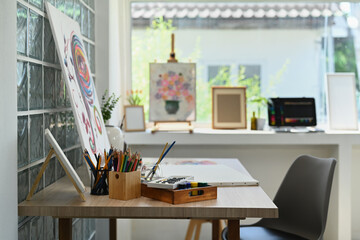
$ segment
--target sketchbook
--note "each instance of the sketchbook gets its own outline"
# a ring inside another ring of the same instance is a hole
[[[254,185],[259,185],[259,182],[250,175],[242,173],[225,165],[170,165],[166,165],[160,166],[160,174],[165,177],[174,176],[194,176],[194,181],[201,182],[205,182],[213,186],[231,186]]]

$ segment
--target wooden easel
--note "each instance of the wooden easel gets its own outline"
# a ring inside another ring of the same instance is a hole
[[[193,133],[194,127],[191,121],[174,122],[160,121],[156,121],[154,122],[154,126],[151,130],[151,133],[154,133],[158,131],[189,131],[189,133]]]
[[[173,63],[177,63],[179,61],[176,59],[176,55],[174,50],[174,46],[175,42],[174,33],[172,33],[171,36],[171,47],[170,58],[168,59],[168,63],[173,62]]]
[[[86,201],[86,199],[84,195],[81,191],[76,184],[74,180],[63,164],[56,152],[50,144],[50,150],[36,178],[26,199],[28,201],[31,199],[39,183],[44,172],[50,161],[50,160],[54,153],[56,157],[65,171],[67,175],[70,179],[80,196],[83,201]]]
[[[154,126],[151,130],[151,134],[152,133],[159,131],[189,131],[189,133],[193,133],[194,126],[192,125],[191,121],[172,122],[170,121],[156,121],[154,122]],[[171,36],[171,49],[170,56],[167,62],[170,63],[177,63],[178,61],[176,58],[176,56],[174,48],[175,42],[174,33],[172,33]],[[162,124],[164,125],[167,124],[167,126],[159,126]],[[169,125],[173,125],[170,128]]]

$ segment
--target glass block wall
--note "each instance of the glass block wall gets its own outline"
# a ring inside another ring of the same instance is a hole
[[[94,32],[95,20],[95,7],[94,0],[17,0],[17,99],[18,121],[18,203],[24,201],[42,165],[49,150],[49,146],[44,137],[44,129],[49,128],[75,169],[82,165],[80,144],[64,81],[56,52],[55,45],[45,7],[45,1],[49,2],[79,23],[85,41],[85,45],[89,59],[93,76],[95,80],[95,36]],[[58,239],[58,220],[51,217],[18,217],[18,229],[19,239]],[[73,219],[73,239],[95,239],[95,219]],[[58,161],[53,158],[47,168],[36,191],[40,190],[64,176],[65,172]]]

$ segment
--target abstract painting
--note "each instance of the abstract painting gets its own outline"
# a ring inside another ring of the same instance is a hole
[[[50,23],[56,46],[63,75],[73,111],[75,120],[83,149],[86,149],[94,154],[104,153],[104,149],[108,150],[110,145],[103,120],[99,103],[91,73],[88,60],[82,39],[80,28],[77,22],[62,13],[50,4],[46,3],[47,12],[49,17]],[[95,157],[91,156],[94,163],[96,163]]]
[[[186,121],[196,121],[196,63],[150,63],[150,97],[149,121],[165,121],[169,122]]]

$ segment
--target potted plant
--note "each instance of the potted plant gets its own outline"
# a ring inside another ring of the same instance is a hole
[[[249,99],[250,102],[255,105],[257,109],[256,124],[256,130],[263,130],[265,125],[265,118],[262,118],[261,116],[262,109],[267,107],[268,101],[268,99],[260,95],[256,96],[254,96]]]
[[[130,105],[135,106],[137,106],[141,105],[142,101],[142,98],[139,96],[142,94],[142,90],[133,90],[129,91],[131,92],[127,91],[127,101],[128,101]]]
[[[108,91],[107,89],[102,97],[102,105],[101,110],[104,122],[106,123],[111,118],[112,112],[114,109],[117,103],[120,99],[120,96],[118,97],[117,98],[113,92],[109,97],[108,95]],[[107,134],[111,145],[115,147],[115,148],[119,150],[123,150],[124,146],[124,138],[122,130],[119,127],[111,125],[106,125]]]
[[[108,93],[108,89],[107,91],[106,89],[102,97],[102,105],[101,110],[104,122],[105,124],[111,117],[112,112],[120,98],[120,96],[118,97],[117,98],[113,92],[109,97],[107,97]]]

